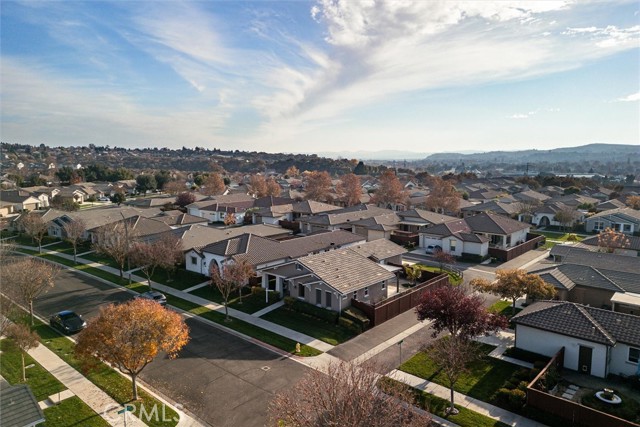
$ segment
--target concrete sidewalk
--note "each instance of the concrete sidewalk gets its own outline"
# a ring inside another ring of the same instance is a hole
[[[458,405],[491,418],[495,419],[512,426],[525,427],[547,427],[540,423],[487,403],[454,391],[454,402]],[[404,372],[396,370],[392,370],[387,376],[413,387],[447,400],[450,400],[450,389]]]
[[[112,426],[124,426],[124,416],[117,413],[123,407],[95,385],[45,346],[41,343],[39,346],[28,351],[29,355],[54,376],[74,394],[76,395]],[[126,426],[144,426],[145,424],[134,415],[128,412]]]
[[[324,352],[331,350],[334,346],[301,333],[241,311],[232,308],[228,308],[230,316],[270,331],[300,343],[308,345]],[[172,295],[217,312],[224,313],[225,309],[223,305],[211,301],[183,291],[152,281],[151,283],[153,288],[166,294]],[[77,263],[87,265],[108,272],[119,277],[120,273],[118,269],[78,257]],[[73,255],[47,250],[43,250],[42,253],[56,256],[73,261]],[[133,274],[130,276],[132,281],[146,283],[148,282],[146,278]],[[33,247],[19,245],[18,247],[34,250]],[[109,283],[114,286],[119,286],[110,282]]]

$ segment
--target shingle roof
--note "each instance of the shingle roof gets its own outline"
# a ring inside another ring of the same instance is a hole
[[[517,214],[519,211],[519,207],[518,203],[504,203],[496,201],[489,201],[491,202],[482,203],[475,205],[467,207],[461,208],[462,211],[471,212],[489,212],[501,215],[511,216]]]
[[[297,261],[331,287],[344,294],[369,286],[377,284],[385,280],[390,280],[395,278],[394,274],[388,271],[376,263],[360,255],[353,251],[344,249],[346,250],[336,250],[301,258]]]
[[[324,225],[339,225],[377,216],[392,213],[393,211],[371,205],[358,205],[356,206],[342,209],[326,213],[316,215],[304,218],[303,221],[313,224]]]
[[[413,209],[396,213],[403,219],[410,218],[420,219],[433,224],[439,224],[453,220],[457,218],[442,214],[421,209]]]
[[[511,319],[517,324],[532,327],[611,346],[619,342],[635,346],[640,346],[640,316],[637,316],[580,305],[575,303],[560,301],[544,301],[530,305]]]
[[[611,247],[618,248],[628,249],[633,250],[640,251],[640,236],[625,236],[626,241],[624,245],[619,242],[611,242]],[[598,247],[598,236],[592,236],[584,239],[580,242],[583,245],[587,245],[593,247]]]
[[[33,394],[27,385],[23,385],[7,386],[3,385],[0,388],[0,424],[4,427],[17,427],[32,426],[44,422],[45,418]]]

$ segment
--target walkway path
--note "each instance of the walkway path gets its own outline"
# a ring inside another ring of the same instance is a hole
[[[515,331],[507,329],[500,331],[493,335],[477,337],[476,341],[496,346],[494,350],[487,355],[514,364],[530,369],[533,368],[533,364],[528,362],[506,356],[503,354],[507,348],[513,346],[515,343]]]
[[[545,425],[503,409],[454,391],[454,402],[458,405],[462,406],[473,411],[498,420],[507,424],[520,427],[546,427]],[[401,371],[393,370],[388,376],[411,386],[425,391],[426,392],[447,400],[450,400],[450,389],[440,385]]]
[[[68,364],[45,346],[41,344],[37,347],[28,351],[28,354],[54,376],[74,394],[79,397],[92,409],[104,419],[112,426],[124,426],[124,422],[123,415],[118,415],[117,412],[122,409],[122,406]],[[128,414],[126,426],[143,426],[146,425],[132,414]]]
[[[254,316],[232,308],[228,308],[229,315],[233,317],[288,338],[300,343],[308,345],[324,352],[331,350],[334,346],[304,334]],[[153,289],[172,295],[217,312],[224,313],[225,309],[223,305],[211,301],[200,297],[171,287],[163,284],[151,281]],[[90,266],[110,273],[119,276],[120,273],[118,269],[93,261],[80,258],[76,258],[78,263]],[[70,260],[73,260],[73,255],[52,251],[47,251],[43,250],[42,253],[56,256]],[[132,281],[146,283],[147,279],[131,273],[130,277]],[[33,250],[32,247],[19,245],[18,247]],[[227,330],[223,325],[215,324],[220,328]],[[106,282],[114,286],[119,286],[111,282]]]

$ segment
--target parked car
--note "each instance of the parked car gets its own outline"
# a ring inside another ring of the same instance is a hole
[[[102,196],[97,198],[97,200],[100,202],[109,202],[110,200],[110,198],[105,196]]]
[[[67,334],[71,334],[79,332],[84,329],[87,325],[86,321],[82,317],[82,316],[72,311],[68,310],[64,310],[51,316],[50,321],[50,326],[58,330],[63,333]]]
[[[162,306],[165,306],[167,302],[166,297],[165,295],[158,291],[148,291],[146,292],[145,292],[135,296],[136,299],[146,299],[154,301],[158,303]]]
[[[426,248],[425,252],[428,254],[433,254],[437,252],[442,251],[442,247],[438,245],[428,245]]]

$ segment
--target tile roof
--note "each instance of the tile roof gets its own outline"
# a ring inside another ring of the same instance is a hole
[[[336,225],[349,223],[360,220],[386,214],[393,213],[391,210],[377,207],[373,205],[357,205],[357,206],[345,208],[327,213],[324,213],[303,218],[300,220],[311,224],[324,225]]]
[[[530,225],[512,219],[504,216],[487,212],[465,218],[465,220],[474,233],[485,233],[503,235],[510,234],[525,229],[530,228]]]
[[[636,316],[607,310],[599,309],[565,301],[543,301],[532,304],[511,319],[517,324],[527,326],[611,346],[619,342],[635,346],[640,346],[640,316]]]
[[[382,267],[378,264],[364,257],[353,251],[345,249],[341,249],[308,256],[298,259],[298,262],[324,282],[344,295],[367,286],[371,286],[382,282],[382,281],[395,279],[395,275]]]
[[[509,216],[514,215],[518,213],[520,207],[518,203],[504,203],[497,201],[490,201],[488,202],[482,203],[467,207],[461,208],[462,211],[471,212],[489,212],[501,215]]]
[[[640,210],[635,210],[628,207],[623,207],[625,208],[613,209],[604,211],[596,214],[588,218],[588,220],[598,219],[603,217],[610,218],[618,218],[633,222],[637,222],[640,221]]]
[[[38,404],[38,403],[28,386],[24,384],[11,386],[7,386],[3,384],[0,388],[0,424],[4,427],[20,427],[36,425],[45,421],[44,415]]]
[[[386,239],[378,239],[371,241],[351,246],[349,248],[362,256],[378,261],[388,259],[408,252],[404,247],[403,247],[392,242]]]
[[[625,238],[629,243],[622,245],[619,241],[617,246],[611,245],[611,247],[627,249],[633,250],[640,251],[640,236],[625,236]],[[587,246],[598,248],[598,235],[594,236],[588,237],[579,242],[583,245],[589,245]]]
[[[446,215],[421,209],[412,209],[407,211],[397,212],[397,215],[401,217],[402,220],[408,219],[412,219],[423,220],[431,224],[439,224],[457,219],[451,216]]]

